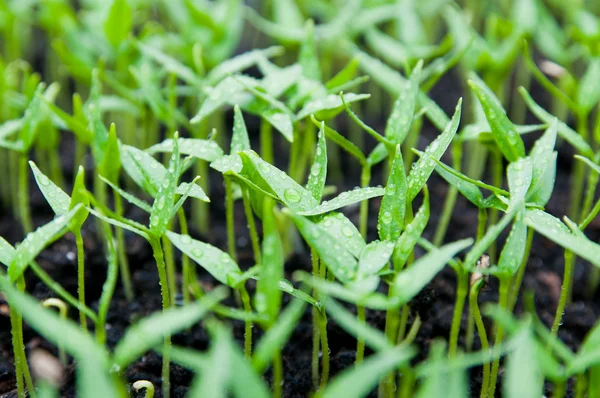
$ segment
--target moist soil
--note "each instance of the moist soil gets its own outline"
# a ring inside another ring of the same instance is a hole
[[[136,235],[126,232],[126,244],[135,290],[135,300],[127,302],[119,283],[112,301],[107,320],[107,344],[113,348],[127,327],[137,320],[161,309],[161,299],[156,268],[149,245]],[[456,291],[456,279],[451,267],[446,267],[410,304],[409,325],[418,313],[423,322],[414,343],[421,350],[416,361],[426,358],[430,343],[437,338],[448,340]],[[563,270],[563,250],[551,241],[535,235],[521,293],[533,290],[535,297],[535,309],[541,320],[548,326],[552,323],[560,293]],[[572,301],[566,308],[559,336],[571,349],[576,350],[595,323],[600,312],[599,292],[589,296],[586,287],[591,265],[578,258],[575,268]],[[283,350],[284,383],[283,392],[285,397],[308,397],[312,389],[311,369],[312,331],[311,312],[309,307]],[[77,291],[75,241],[70,233],[39,254],[38,262],[53,278],[75,296]],[[86,297],[89,305],[96,310],[106,274],[106,264],[93,222],[88,221],[84,229],[86,261]],[[9,308],[4,301],[0,301],[0,397],[16,396],[10,329]],[[354,364],[356,340],[330,319],[327,326],[331,355],[331,377]],[[569,201],[569,180],[573,153],[566,144],[559,147],[556,187],[546,210],[560,217],[566,213]],[[459,196],[446,237],[448,242],[475,235],[477,223],[477,210],[465,200]],[[152,381],[160,398],[161,357],[150,351],[128,368],[124,376],[129,383],[143,379]],[[225,213],[222,200],[214,200],[211,205],[211,235],[202,235],[190,225],[191,235],[222,248],[226,247]],[[447,184],[434,173],[428,184],[431,195],[431,218],[424,236],[431,239],[435,230],[447,190]],[[237,252],[240,266],[246,268],[254,264],[242,206],[238,203],[236,209]],[[432,97],[450,114],[461,92],[457,84],[458,74],[448,74],[432,93]],[[204,351],[210,342],[207,333],[201,324],[173,337],[173,343]],[[32,212],[35,224],[40,226],[52,218],[51,210],[31,178],[30,184]],[[7,208],[0,208],[0,235],[13,244],[23,239],[18,222]],[[193,372],[172,363],[171,368],[172,397],[184,397],[193,378]],[[311,270],[309,253],[301,244],[285,264],[286,277],[291,280],[294,270]],[[28,353],[40,347],[56,355],[56,348],[25,324],[24,335]],[[55,295],[28,270],[26,274],[27,290],[40,301]],[[73,143],[66,133],[60,149],[66,181],[72,181],[72,163]],[[343,182],[328,181],[350,190],[359,180],[359,171],[348,159],[342,158],[342,170],[348,170]],[[492,278],[480,294],[480,304],[498,302],[498,282]],[[74,363],[65,368],[65,381],[60,395],[66,397],[75,397]],[[370,211],[369,240],[376,239],[376,225],[379,200],[375,199],[369,202]],[[472,396],[478,396],[481,383],[481,366],[470,370],[470,387]],[[439,132],[426,121],[418,146],[423,149]],[[224,194],[221,177],[211,172],[211,198],[223,198]],[[384,330],[385,312],[366,310],[369,324]],[[597,240],[600,235],[600,221],[595,219],[585,231],[591,239]],[[217,282],[199,268],[198,275],[205,290],[210,290]],[[238,344],[243,345],[243,322],[232,321],[232,329]],[[468,313],[466,305],[462,320],[459,344],[464,348]],[[129,206],[125,216],[144,222],[144,214]],[[379,131],[383,131],[384,121],[382,116],[366,120]],[[344,209],[346,215],[357,223],[359,209],[355,206]],[[248,126],[254,141],[258,134],[258,125],[255,120],[249,120]],[[373,185],[383,183],[381,170],[375,169],[373,179]],[[539,134],[524,137],[528,147]],[[518,314],[524,311],[520,298],[514,311]],[[254,342],[260,339],[261,331],[254,327]],[[473,350],[480,349],[479,339],[475,334]],[[283,168],[287,159],[277,158],[277,164]],[[70,317],[76,319],[76,311],[70,308]],[[268,382],[272,376],[268,370],[264,377]],[[250,280],[248,288],[252,291],[255,287]],[[227,120],[232,120],[232,113],[226,113]],[[486,320],[489,334],[492,325]],[[289,296],[284,296],[284,303],[289,302]],[[539,99],[543,106],[547,106],[543,98]],[[253,142],[253,147],[259,148],[258,142]],[[344,132],[343,123],[338,129]],[[417,256],[423,253],[418,247]],[[567,397],[572,394],[570,385]],[[288,151],[274,151],[280,154]]]

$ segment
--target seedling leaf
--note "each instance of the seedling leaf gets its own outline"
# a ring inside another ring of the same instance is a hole
[[[236,276],[241,274],[239,267],[231,258],[228,254],[209,244],[193,239],[188,235],[182,235],[167,231],[166,235],[177,248],[197,263],[208,272],[216,279],[220,282],[231,287]]]
[[[327,173],[327,153],[326,142],[324,132],[324,122],[321,122],[321,126],[318,134],[318,138],[313,165],[311,167],[307,185],[307,190],[311,192],[316,201],[320,202],[323,194]]]
[[[37,185],[56,215],[60,216],[68,212],[71,199],[64,191],[50,180],[46,175],[41,172],[33,161],[29,161],[29,164],[34,174]]]
[[[318,206],[314,207],[311,209],[298,211],[298,214],[308,216],[312,216],[326,213],[356,203],[376,197],[384,195],[385,190],[383,188],[375,187],[365,187],[363,188],[359,188],[344,192],[329,201],[325,201]]]
[[[426,148],[425,153],[429,156],[423,156],[414,164],[409,173],[408,180],[407,201],[411,203],[425,184],[435,168],[435,163],[433,159],[439,160],[450,144],[458,128],[461,115],[462,99],[460,99],[456,107],[454,115],[442,133]]]
[[[173,146],[173,151],[169,163],[168,169],[162,180],[154,201],[150,215],[150,229],[151,233],[158,237],[162,236],[166,230],[170,221],[179,173],[180,164],[179,149],[176,141]]]
[[[385,188],[385,192],[381,202],[379,213],[377,226],[380,239],[396,241],[404,227],[404,222],[406,206],[407,186],[406,177],[400,144],[397,144],[391,171]]]

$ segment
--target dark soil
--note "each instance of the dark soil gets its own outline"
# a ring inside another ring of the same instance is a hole
[[[149,245],[139,237],[126,233],[126,243],[136,294],[134,302],[126,302],[120,284],[112,302],[107,323],[108,345],[114,346],[128,326],[137,319],[162,309],[156,268]],[[535,236],[522,291],[534,290],[537,314],[549,326],[552,322],[560,291],[563,269],[563,250],[543,237]],[[451,267],[446,267],[412,303],[411,322],[417,311],[424,322],[414,343],[422,350],[418,358],[426,357],[429,345],[436,338],[448,339],[455,296],[455,277]],[[284,397],[308,397],[311,390],[311,361],[312,329],[310,309],[306,313],[283,351],[284,378]],[[586,296],[586,281],[591,266],[578,259],[575,270],[572,303],[567,306],[559,337],[575,351],[595,323],[600,312],[598,293],[593,297]],[[74,237],[69,234],[39,255],[39,263],[51,276],[72,293],[76,295],[76,251]],[[96,238],[93,222],[87,222],[84,234],[86,249],[86,291],[88,302],[95,310],[105,277],[106,267],[100,244]],[[0,396],[16,396],[8,307],[0,302]],[[354,364],[356,340],[329,319],[328,331],[331,354],[331,376]],[[565,144],[559,149],[558,170],[555,192],[546,210],[561,217],[568,207],[569,182],[572,154]],[[475,236],[478,211],[465,200],[459,198],[448,231],[446,241]],[[161,357],[151,351],[126,370],[125,377],[130,382],[146,378],[154,383],[160,396]],[[192,230],[192,235],[221,247],[225,247],[226,236],[223,201],[213,200],[210,236],[201,236]],[[432,216],[425,237],[431,238],[435,229],[448,185],[434,174],[430,181]],[[252,254],[242,207],[236,208],[236,229],[238,233],[238,256],[242,267],[252,266]],[[460,93],[453,76],[442,80],[432,95],[450,113]],[[209,339],[201,324],[189,332],[174,336],[173,343],[202,350],[207,348]],[[23,237],[18,223],[7,208],[0,209],[0,235],[13,244]],[[183,397],[193,377],[193,373],[172,363],[171,372],[172,396]],[[41,225],[53,217],[51,212],[32,180],[31,187],[32,208],[36,225]],[[56,354],[57,349],[25,325],[25,340],[28,352],[40,347]],[[311,270],[308,252],[300,250],[286,262],[287,278],[298,269]],[[54,296],[29,270],[26,275],[27,290],[40,300]],[[497,302],[497,283],[493,278],[480,295],[480,303]],[[66,180],[70,180],[72,144],[67,138],[62,149]],[[61,396],[74,397],[73,364],[66,369],[67,377]],[[368,322],[383,331],[385,319],[384,312],[367,311]],[[439,133],[426,122],[418,147],[422,148]],[[370,205],[370,238],[375,238],[378,200],[371,200]],[[225,197],[220,177],[214,173],[211,180],[213,198]],[[475,368],[470,373],[473,396],[478,395],[482,369]],[[589,237],[596,239],[600,236],[600,223],[597,219],[585,230]],[[198,273],[205,288],[210,289],[216,282],[199,268]],[[243,336],[243,324],[235,320],[232,324],[236,339],[241,343]],[[464,346],[468,313],[464,310],[459,343]],[[358,174],[351,173],[342,184],[346,189],[356,185]],[[358,208],[352,207],[344,210],[350,218],[357,222]],[[128,217],[142,220],[143,216],[130,207]],[[368,120],[380,132],[383,128],[382,120]],[[380,171],[374,170],[374,184],[382,183]],[[479,340],[475,337],[473,350],[480,349]],[[515,311],[520,314],[523,310],[520,300]],[[260,338],[260,331],[255,327],[255,341]],[[249,123],[250,130],[258,131],[254,123]],[[287,164],[287,159],[277,159],[281,165]],[[71,317],[76,318],[75,311],[71,310]]]

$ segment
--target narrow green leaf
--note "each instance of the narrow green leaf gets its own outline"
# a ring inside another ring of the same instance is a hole
[[[533,173],[531,185],[527,196],[529,200],[544,207],[552,195],[556,174],[556,166],[557,152],[553,151],[557,135],[558,127],[558,121],[555,119],[545,132],[536,142],[530,154],[533,166]]]
[[[12,282],[16,281],[23,273],[30,262],[34,260],[41,251],[59,237],[66,232],[66,227],[76,214],[81,210],[81,206],[78,206],[62,215],[57,216],[54,220],[38,228],[34,231],[28,234],[22,242],[17,246],[15,255],[11,263],[8,268],[8,274]]]
[[[527,226],[522,217],[517,216],[498,260],[498,267],[501,272],[505,272],[509,275],[514,276],[521,265],[525,253],[527,238]]]
[[[182,235],[167,231],[166,234],[173,244],[186,255],[196,262],[216,279],[223,284],[231,286],[235,280],[236,276],[240,276],[241,272],[238,266],[228,254],[209,244],[193,239],[188,235]]]
[[[299,121],[311,115],[320,120],[326,120],[332,118],[344,109],[344,105],[340,96],[332,94],[325,97],[312,100],[306,103],[296,116],[295,121]],[[362,94],[348,93],[343,95],[344,101],[349,104],[370,98],[370,94]]]
[[[353,58],[345,67],[328,81],[324,84],[326,89],[331,90],[335,88],[343,85],[354,79],[359,65],[359,61],[357,58]],[[343,90],[338,90],[332,93],[336,93]]]
[[[362,165],[366,163],[366,159],[364,155],[358,147],[353,143],[336,131],[325,125],[324,128],[325,136],[334,142],[348,153],[357,159]],[[320,128],[322,122],[318,121],[312,114],[311,119],[316,126]]]
[[[415,111],[419,89],[419,85],[422,63],[418,63],[412,73],[410,78],[402,88],[399,95],[394,103],[391,113],[386,123],[385,136],[394,144],[402,144],[404,141],[410,129]]]
[[[600,166],[595,163],[591,160],[585,157],[579,155],[575,155],[574,158],[582,161],[588,165],[591,169],[593,171],[596,173],[600,174]]]
[[[184,195],[206,202],[210,202],[209,198],[201,187],[194,182],[191,183],[181,182],[174,192],[178,195]],[[201,177],[196,177],[195,181],[199,179]]]
[[[85,171],[83,166],[79,166],[78,171],[76,175],[69,206],[69,210],[72,210],[80,204],[82,208],[76,213],[69,224],[69,229],[72,231],[80,231],[89,214],[87,208],[90,204],[88,193],[85,184]]]
[[[405,264],[422,234],[429,220],[430,214],[429,195],[428,190],[424,190],[423,203],[413,218],[413,220],[407,225],[405,230],[396,241],[395,247],[394,258],[393,262],[396,267],[401,267]]]
[[[262,219],[263,225],[262,260],[260,276],[255,297],[255,306],[257,311],[268,315],[270,322],[274,322],[277,318],[281,305],[281,292],[279,288],[279,281],[283,278],[284,258],[282,245],[273,211],[274,205],[273,199],[265,198],[263,205],[263,215]]]
[[[373,241],[366,245],[361,252],[359,259],[356,279],[361,280],[375,275],[383,269],[388,263],[394,250],[394,242],[386,241]]]
[[[356,337],[364,338],[366,345],[377,351],[387,351],[393,348],[393,346],[381,331],[369,325],[358,320],[356,316],[332,299],[326,299],[325,306],[327,312],[336,322],[341,327],[349,333]]]
[[[477,96],[482,106],[498,147],[505,157],[511,162],[513,162],[520,158],[525,156],[524,144],[515,127],[506,115],[498,100],[494,95],[489,88],[484,85],[481,81],[473,80],[469,80],[469,84]]]
[[[234,116],[233,131],[231,141],[230,154],[237,154],[237,152],[250,149],[250,142],[246,126],[241,109],[238,105],[234,105]]]
[[[333,273],[337,279],[343,282],[348,282],[354,279],[357,269],[358,261],[349,251],[345,249],[337,239],[320,226],[299,215],[291,214],[291,216],[304,239],[310,247],[314,249],[325,264]]]
[[[250,67],[265,58],[270,58],[282,54],[284,50],[283,47],[278,46],[274,46],[263,49],[256,49],[236,56],[222,62],[211,70],[206,79],[208,84],[214,85],[226,77],[234,74]]]
[[[325,127],[323,122],[321,122],[321,126],[318,134],[318,138],[313,165],[311,167],[306,189],[310,192],[317,202],[320,202],[323,194],[327,173],[327,153],[326,142],[324,132]]]
[[[351,367],[341,373],[332,381],[328,385],[320,396],[322,398],[336,398],[334,397],[358,398],[366,396],[376,385],[382,376],[406,363],[416,354],[416,350],[408,346],[401,345],[386,352],[376,354],[368,358],[362,363],[354,367]]]
[[[525,222],[529,227],[534,229],[539,233],[559,245],[570,250],[578,256],[583,258],[589,261],[596,266],[600,268],[600,245],[591,241],[582,234],[578,235],[571,233],[567,227],[559,220],[549,214],[537,209],[532,209],[526,211]]]
[[[256,372],[263,373],[275,354],[281,351],[283,347],[288,340],[305,311],[305,302],[301,300],[297,299],[291,302],[286,309],[282,312],[277,321],[264,335],[256,347],[252,360],[252,364]]]
[[[311,209],[299,211],[298,214],[308,216],[312,216],[322,214],[356,203],[376,197],[384,195],[385,190],[383,188],[375,187],[365,187],[363,188],[357,188],[350,191],[343,192],[339,195],[331,200],[322,202],[319,206],[314,207]]]
[[[209,352],[202,370],[197,374],[195,379],[191,386],[188,394],[193,397],[206,397],[223,398],[227,397],[227,389],[234,374],[231,371],[231,357],[230,353],[232,346],[230,343],[229,331],[223,327],[217,327],[211,329],[211,343]]]
[[[484,199],[483,195],[477,185],[465,180],[460,178],[453,174],[449,172],[444,168],[437,165],[435,170],[441,177],[445,179],[448,183],[454,187],[467,199],[477,207],[480,208],[484,207]]]
[[[152,206],[140,199],[118,187],[118,186],[112,183],[108,180],[102,176],[99,176],[99,178],[112,188],[114,191],[120,195],[130,203],[131,203],[150,214],[152,210]]]
[[[25,152],[29,151],[29,150],[34,143],[38,132],[38,127],[42,119],[43,113],[41,108],[43,95],[42,94],[45,87],[45,83],[39,83],[32,98],[25,111],[22,121],[21,129],[19,131],[18,137],[22,144]]]
[[[104,32],[108,40],[114,47],[118,47],[128,36],[132,26],[132,10],[127,0],[114,0],[109,10],[108,16],[104,23]]]
[[[385,192],[381,202],[378,218],[378,222],[377,226],[380,239],[396,241],[400,235],[404,227],[404,222],[406,206],[407,186],[406,177],[400,144],[397,144],[390,174],[385,188]]]
[[[123,145],[121,153],[121,161],[124,169],[129,176],[133,179],[136,184],[151,196],[155,197],[158,192],[160,183],[164,178],[167,172],[163,165],[146,152],[131,146]]]
[[[295,212],[299,212],[313,209],[319,204],[307,190],[298,184],[286,174],[272,165],[266,162],[262,159],[252,150],[248,150],[239,153],[242,159],[244,167],[242,173],[255,184],[262,188],[274,193],[284,204]]]
[[[140,236],[146,240],[150,240],[149,232],[148,228],[142,225],[136,225],[137,223],[130,221],[132,223],[128,223],[118,220],[114,219],[92,209],[87,210],[96,217],[108,223],[117,227],[122,228],[129,231],[134,233]]]
[[[578,88],[576,99],[577,102],[584,110],[588,112],[596,106],[600,100],[600,57],[596,56],[597,57],[591,57],[586,71],[577,86]]]
[[[306,35],[300,47],[298,59],[298,63],[301,65],[304,77],[320,82],[322,78],[321,73],[319,59],[314,38],[314,23],[312,20],[308,20],[305,24],[304,28],[306,32]]]
[[[211,162],[223,156],[223,151],[215,141],[190,138],[179,138],[177,141],[180,154],[192,156],[199,159]],[[154,145],[145,151],[152,154],[160,152],[174,152],[174,139],[167,139],[162,142]]]
[[[34,174],[35,179],[40,190],[56,215],[60,216],[68,212],[71,199],[64,191],[50,180],[46,175],[41,172],[33,161],[29,161],[29,164]]]
[[[196,302],[179,308],[172,308],[146,317],[127,329],[114,350],[113,361],[120,369],[124,369],[146,352],[162,343],[165,336],[170,336],[195,324],[210,311],[212,307],[227,297],[227,289],[222,287],[218,287]]]
[[[511,339],[515,346],[511,353],[508,356],[506,367],[506,380],[503,384],[503,392],[506,397],[517,396],[525,398],[538,398],[543,395],[543,382],[542,373],[539,364],[539,358],[535,341],[530,328],[524,327]]]
[[[509,164],[507,168],[507,176],[510,194],[510,207],[516,206],[524,201],[527,192],[531,184],[533,175],[533,165],[530,157],[524,157],[526,158],[521,158]]]
[[[109,128],[108,137],[101,164],[99,166],[99,173],[112,182],[117,182],[121,168],[120,152],[119,143],[116,132],[116,127],[114,123],[112,123]]]
[[[237,99],[237,95],[243,91],[243,86],[240,81],[236,79],[232,76],[228,76],[213,87],[210,90],[208,95],[200,107],[199,111],[197,113],[190,121],[190,123],[195,124],[200,122],[229,101],[232,98]]]
[[[160,237],[165,233],[171,218],[171,214],[179,175],[180,164],[179,149],[176,140],[174,141],[172,154],[169,163],[168,169],[159,186],[152,208],[150,215],[150,230],[155,236]],[[179,137],[175,134],[175,140]]]
[[[558,120],[558,135],[566,141],[578,151],[581,155],[588,157],[593,157],[594,153],[589,144],[584,140],[582,136],[562,122]],[[524,87],[520,87],[519,91],[524,99],[528,107],[534,115],[547,124],[551,124],[556,118],[536,103]]]
[[[136,41],[137,46],[145,56],[153,59],[169,72],[174,74],[190,85],[199,86],[202,84],[201,80],[193,70],[174,58],[166,54],[154,46],[147,45],[140,42]]]
[[[466,239],[445,245],[438,249],[433,250],[417,260],[410,268],[397,274],[392,286],[392,296],[398,299],[400,303],[406,303],[419,293],[456,254],[473,243],[473,239]]]
[[[426,148],[425,152],[428,156],[421,157],[413,164],[408,177],[407,201],[410,202],[416,197],[428,180],[436,165],[433,159],[439,160],[450,144],[458,128],[461,115],[462,99],[460,99],[456,107],[455,112],[451,120],[446,126],[443,132]]]
[[[115,385],[108,381],[109,357],[103,346],[99,346],[91,335],[83,331],[70,320],[61,318],[55,311],[43,307],[32,297],[25,293],[18,291],[5,277],[0,277],[0,288],[7,296],[11,308],[21,314],[28,324],[45,338],[57,346],[63,347],[65,351],[76,358],[79,366],[83,366],[87,363],[96,365],[92,372],[88,368],[78,374],[82,382],[88,381],[101,390],[111,392],[111,396],[119,396],[116,391]],[[94,383],[93,378],[99,379]]]
[[[330,235],[348,251],[355,257],[359,258],[360,254],[366,245],[365,241],[356,227],[352,222],[341,213],[332,212],[322,216],[314,222]]]
[[[310,286],[318,290],[320,294],[340,299],[353,304],[362,306],[366,308],[377,310],[385,310],[393,308],[397,308],[399,304],[397,298],[390,298],[386,295],[373,291],[377,288],[378,282],[378,278],[374,278],[376,283],[373,285],[370,279],[361,281],[361,283],[354,281],[348,282],[346,286],[336,282],[330,282],[326,280],[315,278],[311,275],[307,274],[299,274],[298,279]]]
[[[5,238],[0,237],[0,263],[4,264],[7,268],[13,260],[15,255],[16,251],[13,246],[4,239]]]
[[[406,79],[396,71],[384,64],[378,59],[356,49],[353,54],[357,56],[360,62],[360,67],[364,72],[368,74],[385,90],[393,96],[399,96],[401,93],[401,89],[406,83]],[[439,130],[443,130],[450,120],[442,109],[431,99],[424,93],[420,91],[417,97],[417,102],[419,106],[426,109],[426,114],[430,120]]]

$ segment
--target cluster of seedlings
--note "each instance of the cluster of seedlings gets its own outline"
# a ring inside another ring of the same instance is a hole
[[[61,395],[61,381],[35,369],[39,355],[26,348],[25,324],[54,346],[56,358],[43,359],[74,374],[77,397],[124,397],[143,389],[146,397],[173,395],[170,378],[174,363],[194,372],[187,397],[260,397],[310,394],[319,397],[468,397],[483,397],[600,396],[600,328],[594,327],[575,351],[558,337],[578,261],[589,267],[587,292],[592,298],[600,283],[600,245],[585,235],[600,211],[596,192],[600,171],[600,7],[593,2],[524,0],[476,1],[427,0],[272,0],[246,5],[240,0],[8,0],[0,2],[0,197],[5,219],[17,219],[24,233],[19,243],[0,238],[0,292],[9,305],[12,351],[16,397],[48,397]],[[108,343],[108,318],[117,292],[131,303],[146,286],[136,286],[127,246],[138,236],[154,257],[163,307],[134,321],[116,343]],[[562,284],[552,324],[546,324],[536,315],[535,300],[521,289],[534,242],[543,238],[564,252]],[[416,343],[424,321],[411,304],[446,266],[455,271],[455,298],[449,335],[420,347]],[[311,390],[296,392],[284,385],[285,374],[297,371],[285,364],[282,352],[305,315],[312,321]],[[37,261],[42,252],[70,233],[75,238],[77,291],[70,291]],[[330,324],[355,338],[354,363],[330,376]],[[555,190],[559,152],[570,169],[568,203],[563,213],[551,215],[546,208]],[[125,372],[151,350],[162,357],[160,385],[133,379]],[[451,240],[449,232],[462,200],[477,213],[472,238]],[[86,243],[88,239],[101,245],[105,276],[99,281],[86,278]],[[193,328],[207,331],[210,344],[205,351],[172,343],[172,336],[186,334]],[[54,216],[45,224],[31,214],[34,190],[41,192]],[[499,301],[480,306],[479,292],[490,278],[497,280]],[[448,188],[442,205],[434,207],[427,185],[437,178]],[[428,94],[440,80],[453,82],[465,99],[450,90],[436,102]],[[42,282],[55,296],[41,302],[25,284],[32,279]],[[252,260],[239,258],[240,236],[248,237]],[[103,284],[98,300],[85,299],[89,284]],[[384,318],[384,328],[376,328],[366,315],[378,313]],[[243,323],[242,342],[231,330]],[[293,264],[307,258],[312,271]],[[523,301],[524,312],[514,315],[517,300]],[[223,240],[215,239],[216,231],[226,231]]]

